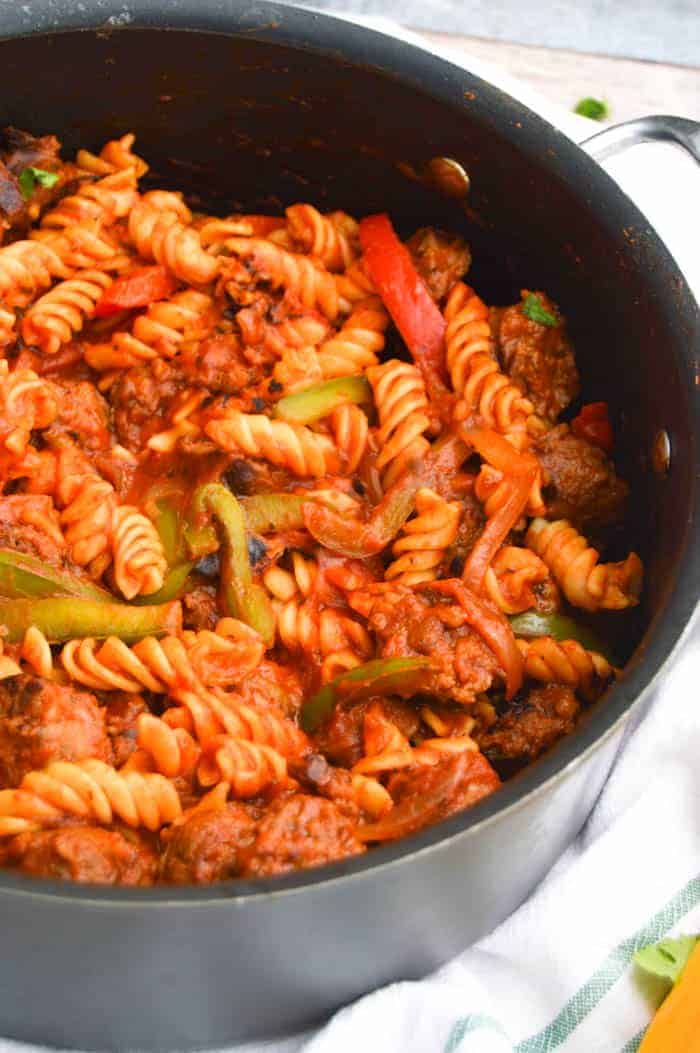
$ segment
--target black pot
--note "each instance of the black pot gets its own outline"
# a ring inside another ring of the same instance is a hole
[[[133,129],[159,181],[190,189],[220,208],[258,207],[304,199],[361,214],[386,208],[406,230],[431,222],[465,231],[475,255],[473,282],[489,302],[513,302],[521,286],[547,289],[568,316],[589,398],[607,398],[615,413],[623,469],[634,489],[633,539],[646,562],[647,584],[640,619],[641,641],[623,676],[575,734],[481,805],[404,841],[316,871],[204,889],[111,889],[69,886],[0,875],[3,947],[0,959],[0,1034],[62,1046],[158,1049],[218,1044],[308,1026],[339,1005],[393,979],[419,977],[492,928],[525,898],[581,827],[606,777],[625,723],[637,709],[686,628],[698,595],[698,363],[700,332],[697,306],[675,264],[643,216],[592,160],[547,123],[496,89],[442,60],[385,36],[327,17],[265,2],[248,5],[212,0],[127,0],[112,17],[104,0],[3,5],[0,78],[4,122],[61,136],[68,151]],[[471,174],[470,212],[408,175],[436,156],[455,157]],[[666,429],[673,455],[668,473],[652,470],[654,436]]]

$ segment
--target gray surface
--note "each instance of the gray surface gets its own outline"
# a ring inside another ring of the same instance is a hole
[[[605,0],[543,0],[527,7],[519,0],[486,0],[467,2],[459,0],[315,0],[311,6],[328,11],[364,13],[392,18],[409,27],[601,54],[608,54],[661,62],[700,66],[700,0]]]

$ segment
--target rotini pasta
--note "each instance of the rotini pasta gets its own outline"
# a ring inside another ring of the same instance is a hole
[[[230,736],[214,737],[207,745],[198,767],[198,777],[203,786],[211,786],[221,781],[228,783],[234,796],[244,798],[256,796],[271,785],[284,786],[288,781],[287,764],[285,758],[270,747]]]
[[[402,527],[402,536],[394,543],[392,551],[395,558],[386,571],[386,578],[410,586],[436,578],[446,550],[455,540],[461,516],[461,507],[458,501],[447,502],[431,489],[423,488],[416,493],[415,505],[416,515]]]
[[[96,304],[104,291],[113,281],[104,271],[92,270],[79,271],[73,278],[60,283],[37,300],[27,312],[22,323],[22,335],[25,342],[40,349],[47,354],[54,354],[78,332],[94,312]]]
[[[583,538],[619,537],[627,489],[606,453],[615,437],[604,403],[585,408],[571,426],[557,418],[579,395],[578,375],[560,311],[544,294],[526,292],[510,307],[489,306],[463,281],[472,254],[462,237],[423,227],[402,244],[385,213],[360,219],[307,202],[284,203],[275,215],[240,212],[221,217],[196,211],[179,191],[138,187],[148,168],[130,132],[66,161],[50,156],[56,187],[32,192],[0,255],[0,828],[5,856],[19,870],[56,872],[55,846],[67,830],[78,847],[69,865],[79,880],[95,880],[95,859],[127,849],[145,883],[246,877],[339,859],[428,824],[497,789],[499,781],[566,735],[617,675],[572,608],[581,607],[607,631],[597,611],[623,611],[638,601],[643,569],[636,554],[617,564]],[[124,881],[122,862],[96,869]]]
[[[373,389],[380,422],[376,438],[380,450],[377,460],[377,467],[383,474],[383,483],[386,489],[411,464],[424,457],[430,446],[423,433],[429,428],[428,403],[424,380],[419,370],[413,365],[393,359],[380,366],[370,368],[367,374]]]
[[[506,614],[516,614],[527,610],[535,605],[533,587],[548,580],[549,572],[545,563],[532,552],[517,546],[509,545],[500,549],[486,573],[485,588],[489,597],[496,606]]]
[[[119,139],[108,141],[97,156],[84,149],[78,151],[76,157],[76,164],[83,170],[95,175],[108,175],[118,171],[133,169],[137,179],[145,175],[149,167],[145,161],[134,153],[132,149],[136,137],[130,133],[122,136]]]
[[[604,681],[612,677],[614,673],[612,666],[602,655],[587,650],[575,640],[556,641],[551,637],[541,637],[528,640],[518,640],[518,645],[523,657],[525,672],[528,677],[545,682],[557,682],[567,684],[576,688],[589,686],[592,680]]]
[[[306,310],[317,309],[332,322],[338,314],[338,295],[333,277],[321,265],[302,255],[292,253],[261,238],[232,238],[227,243],[227,247],[233,255],[245,261],[257,279],[270,283],[273,288],[282,289]],[[239,281],[242,274],[238,270]]]
[[[318,349],[318,362],[324,379],[354,375],[378,364],[377,356],[384,347],[384,332],[388,323],[388,317],[380,302],[376,299],[358,302],[337,333],[322,343]]]
[[[303,251],[319,258],[330,271],[345,271],[358,255],[357,234],[358,227],[355,220],[343,213],[334,213],[324,216],[310,204],[298,204],[287,208],[286,213],[289,233],[293,241],[299,244]]]
[[[205,427],[206,434],[223,450],[265,460],[279,467],[285,468],[298,477],[321,477],[336,472],[340,467],[340,459],[337,447],[327,436],[312,431],[306,426],[271,419],[263,415],[246,414],[238,410],[224,410],[221,417],[211,420]]]
[[[163,191],[151,191],[143,196],[130,212],[128,225],[129,235],[141,256],[147,259],[153,259],[169,268],[175,276],[183,281],[196,285],[206,284],[214,279],[218,271],[217,261],[202,246],[199,233],[189,225],[191,214],[178,195]]]
[[[637,603],[641,588],[642,566],[638,556],[633,552],[621,563],[599,564],[599,553],[589,546],[585,540],[566,519],[550,522],[537,517],[530,523],[525,542],[547,565],[569,601],[575,606],[590,610],[605,609],[620,610]]]
[[[121,369],[158,357],[171,358],[176,355],[185,341],[205,338],[214,328],[209,319],[212,312],[213,301],[210,295],[191,289],[173,295],[170,300],[151,304],[146,311],[135,319],[131,332],[117,332],[112,334],[108,344],[93,344],[85,351],[85,360],[95,369],[100,371],[117,368]]]
[[[447,328],[445,336],[446,348],[446,362],[454,390],[466,405],[466,414],[478,413],[487,425],[505,435],[520,449],[527,440],[527,418],[533,414],[533,404],[524,397],[520,389],[501,372],[496,360],[489,322],[488,308],[472,289],[459,281],[450,292],[445,309]]]
[[[171,781],[158,774],[122,773],[100,760],[86,760],[76,763],[54,761],[44,769],[26,774],[18,789],[0,790],[0,836],[6,836],[50,825],[66,814],[108,825],[117,819],[131,827],[143,827],[154,832],[181,815],[180,801]]]
[[[88,223],[97,223],[108,226],[128,215],[137,200],[136,173],[133,168],[127,168],[110,174],[96,182],[87,182],[81,185],[75,194],[65,197],[42,217],[41,226],[45,229],[64,229]]]
[[[162,544],[153,523],[133,506],[123,505],[115,509],[112,516],[111,531],[115,581],[121,593],[129,600],[138,595],[149,595],[161,588],[167,566]]]

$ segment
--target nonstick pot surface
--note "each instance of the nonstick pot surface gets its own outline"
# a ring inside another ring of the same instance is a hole
[[[677,641],[694,606],[699,580],[695,535],[698,414],[694,384],[699,342],[697,307],[673,262],[644,218],[600,169],[560,133],[502,93],[460,69],[390,38],[329,18],[269,3],[242,10],[219,3],[130,4],[123,18],[106,21],[106,4],[63,5],[58,27],[48,5],[29,3],[4,14],[4,31],[63,30],[0,41],[0,79],[5,121],[38,133],[57,133],[69,153],[80,145],[93,148],[125,130],[135,131],[156,183],[185,189],[193,199],[217,210],[279,208],[299,199],[360,214],[387,209],[404,232],[429,223],[465,232],[474,252],[471,280],[490,302],[513,302],[522,286],[547,289],[568,317],[585,385],[584,398],[607,398],[616,417],[621,472],[629,478],[635,498],[629,533],[647,566],[647,585],[638,631],[648,631],[627,672],[580,731],[490,801],[406,842],[318,872],[263,882],[192,891],[192,897],[216,898],[310,885],[326,877],[349,875],[489,820],[575,759],[626,711]],[[456,158],[471,176],[467,210],[414,178],[436,155]],[[672,471],[663,479],[650,472],[651,443],[659,428],[669,429],[673,451]],[[89,893],[99,898],[171,899],[191,893],[100,889]],[[2,876],[5,887],[28,888],[24,881]],[[60,888],[63,896],[85,896],[85,890]]]

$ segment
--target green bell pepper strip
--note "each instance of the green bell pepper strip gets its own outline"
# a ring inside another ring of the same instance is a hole
[[[183,555],[181,515],[176,507],[165,498],[161,498],[156,501],[157,514],[154,523],[160,538],[168,565],[172,567],[181,561]]]
[[[185,525],[180,510],[166,498],[161,498],[156,501],[157,514],[154,523],[162,543],[169,569],[161,589],[151,595],[136,598],[133,602],[137,605],[159,604],[178,598],[186,590],[187,580],[195,564],[194,560],[186,560],[184,532]]]
[[[244,517],[240,504],[232,493],[221,483],[209,483],[195,491],[192,503],[192,512],[195,522],[206,514],[215,519],[221,536],[221,589],[223,604],[228,614],[243,621],[259,632],[267,645],[274,643],[275,617],[268,597],[263,587],[253,582],[247,546]]]
[[[303,505],[316,500],[303,494],[268,493],[237,499],[243,512],[246,530],[252,533],[264,534],[274,531],[284,531],[304,528]],[[219,545],[215,529],[211,525],[195,526],[193,522],[186,521],[183,526],[183,533],[188,553],[198,559],[218,549]]]
[[[163,584],[158,591],[146,596],[139,596],[130,602],[136,606],[159,605],[180,598],[185,592],[190,591],[187,587],[189,575],[195,565],[192,561],[175,565],[167,574]]]
[[[367,379],[360,375],[332,379],[287,396],[278,401],[273,410],[273,417],[286,421],[303,424],[312,423],[329,415],[336,408],[347,403],[362,404],[372,404],[372,389]]]
[[[26,599],[56,596],[68,596],[79,597],[97,602],[111,602],[113,598],[110,593],[89,581],[67,571],[52,567],[36,557],[9,549],[0,549],[0,596],[11,598]]]
[[[575,640],[588,650],[600,654],[614,664],[609,648],[603,643],[593,631],[568,616],[557,613],[541,614],[534,611],[528,611],[523,613],[509,617],[511,628],[516,636],[527,638],[550,636],[559,641],[566,640]]]
[[[303,529],[304,525],[302,507],[308,499],[303,495],[280,493],[270,493],[239,499],[248,531],[261,534],[279,530]]]
[[[54,597],[37,600],[0,598],[0,622],[6,642],[16,643],[22,640],[27,629],[33,626],[39,629],[50,643],[60,643],[76,638],[93,637],[102,639],[114,635],[130,644],[148,636],[157,636],[178,631],[181,623],[180,605],[176,602],[157,606],[135,607],[120,603],[98,602],[81,598]]]
[[[432,665],[429,657],[400,657],[387,659],[376,659],[347,671],[325,685],[315,694],[303,703],[300,714],[300,724],[307,733],[315,731],[331,714],[339,700],[356,702],[374,695],[396,694],[408,697],[419,691],[425,673]]]

